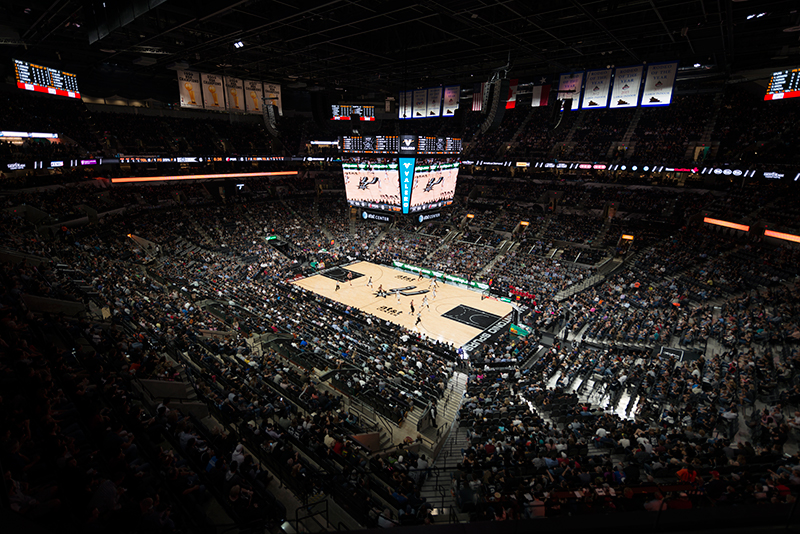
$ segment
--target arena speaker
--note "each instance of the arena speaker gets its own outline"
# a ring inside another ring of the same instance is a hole
[[[490,87],[492,92],[491,97],[491,104],[485,120],[481,127],[481,132],[484,133],[496,130],[502,121],[504,115],[506,103],[508,99],[509,87],[509,79],[502,79],[492,83]]]

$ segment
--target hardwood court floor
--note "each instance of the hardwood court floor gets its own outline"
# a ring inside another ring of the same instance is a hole
[[[418,290],[429,289],[430,281],[428,277],[418,281],[415,274],[367,262],[358,262],[344,268],[363,275],[353,280],[351,285],[346,281],[339,283],[340,291],[335,291],[336,281],[321,274],[315,275],[293,282],[299,286],[346,305],[351,306],[379,318],[425,334],[434,339],[451,343],[458,347],[462,346],[479,334],[483,329],[443,316],[461,305],[502,318],[512,310],[510,304],[490,299],[482,300],[479,292],[441,283],[437,287],[435,301],[432,292],[427,293],[430,309],[422,308],[421,321],[415,328],[416,314],[422,306],[424,295],[405,296],[392,294],[385,298],[374,296],[379,286],[386,290],[414,285]],[[413,316],[409,310],[412,299],[416,308]],[[371,275],[373,288],[366,286]]]

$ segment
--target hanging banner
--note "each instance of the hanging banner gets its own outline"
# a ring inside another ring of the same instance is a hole
[[[571,107],[572,111],[578,109],[580,104],[580,94],[583,77],[583,72],[578,73],[561,74],[560,79],[557,100],[572,100]]]
[[[202,73],[201,76],[203,91],[203,99],[205,109],[220,110],[225,110],[225,94],[222,76]]]
[[[596,109],[606,108],[608,104],[608,99],[611,83],[611,69],[597,70],[587,71],[586,76],[586,81],[581,105],[582,109],[587,109],[598,108]]]
[[[447,86],[444,90],[443,116],[454,116],[455,113],[459,106],[460,86]]]
[[[259,114],[263,114],[263,87],[262,82],[258,81],[246,80],[243,82],[244,88],[245,109],[247,113]]]
[[[238,111],[243,112],[245,109],[245,103],[242,80],[240,79],[225,76],[224,80],[226,99],[227,104],[226,108],[231,111]]]
[[[509,88],[508,99],[506,103],[505,109],[511,109],[515,108],[516,104],[517,93],[518,87],[518,79],[511,79],[509,84]]]
[[[195,72],[180,70],[177,71],[180,100],[180,106],[188,108],[203,108],[202,93],[202,88],[200,74]]]
[[[442,88],[440,87],[427,89],[426,117],[439,117],[441,114]]]
[[[532,107],[545,107],[548,105],[551,86],[547,78],[543,76],[532,88]]]
[[[401,119],[408,119],[412,118],[412,91],[402,91],[399,93],[398,116]]]
[[[426,116],[427,96],[427,91],[423,89],[423,90],[413,90],[412,111],[412,118],[423,118]]]
[[[633,66],[635,67],[616,68],[614,74],[614,79],[609,107],[613,109],[616,108],[628,108],[637,106],[643,70],[643,66]]]
[[[473,92],[472,111],[482,111],[484,93],[485,91],[485,83],[478,83],[474,85]]]
[[[649,64],[642,97],[641,106],[646,107],[665,106],[670,105],[672,98],[678,63],[676,62]]]
[[[278,108],[278,113],[281,117],[283,114],[282,109],[282,105],[281,88],[280,84],[268,83],[263,83],[264,89],[264,98],[269,101],[270,105],[274,106]]]

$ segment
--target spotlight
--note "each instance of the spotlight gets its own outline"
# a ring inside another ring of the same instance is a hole
[[[238,42],[234,43],[234,47],[238,49],[238,48],[242,48],[244,45],[245,44],[241,41],[236,41]]]

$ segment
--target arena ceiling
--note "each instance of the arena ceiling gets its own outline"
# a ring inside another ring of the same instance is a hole
[[[319,2],[258,0],[6,0],[0,3],[0,50],[4,59],[1,72],[8,78],[12,71],[8,58],[17,57],[77,73],[83,93],[96,96],[120,95],[133,98],[175,99],[175,69],[181,68],[277,82],[300,90],[347,90],[349,95],[386,96],[404,88],[485,81],[495,69],[526,82],[545,73],[679,59],[684,77],[723,76],[751,69],[776,68],[800,64],[799,32],[789,31],[800,25],[797,0],[576,0],[560,1],[510,0],[493,2],[486,0],[404,2],[379,0],[332,0]]]

